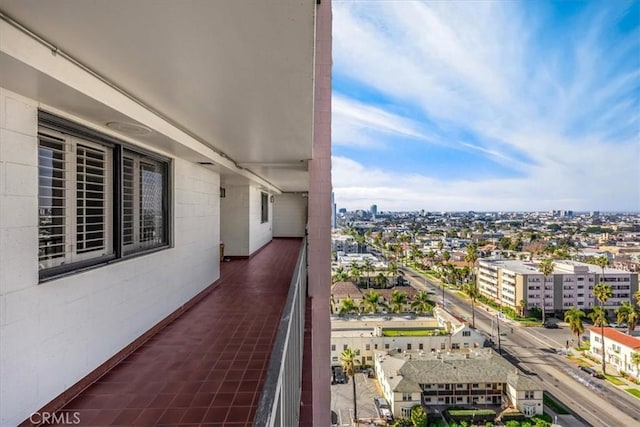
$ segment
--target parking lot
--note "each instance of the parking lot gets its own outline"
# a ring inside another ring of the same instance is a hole
[[[355,377],[356,384],[357,402],[358,417],[362,420],[377,420],[378,415],[374,404],[373,397],[382,395],[378,392],[377,380],[368,377],[364,374],[358,372]],[[350,378],[348,384],[335,384],[331,386],[331,410],[336,412],[338,416],[338,421],[337,425],[343,427],[352,426],[351,422],[353,415],[353,386]],[[380,425],[384,425],[379,419]]]

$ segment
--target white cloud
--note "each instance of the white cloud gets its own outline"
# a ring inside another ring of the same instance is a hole
[[[418,129],[416,124],[407,119],[378,108],[349,99],[339,95],[334,95],[332,99],[332,123],[333,143],[339,145],[351,145],[372,148],[381,146],[381,139],[375,136],[381,133],[399,135],[412,138],[425,138]]]
[[[404,134],[438,144],[458,144],[458,148],[473,150],[517,169],[524,178],[496,179],[468,182],[440,182],[427,176],[407,178],[396,171],[366,170],[366,180],[357,181],[359,162],[345,166],[348,159],[336,158],[333,181],[339,199],[353,203],[363,201],[364,207],[383,198],[394,206],[415,207],[436,204],[433,209],[606,209],[640,210],[639,69],[619,69],[618,63],[631,55],[640,56],[639,42],[632,36],[611,43],[604,33],[612,25],[609,11],[588,12],[575,22],[576,27],[557,40],[546,31],[540,16],[521,9],[523,2],[476,2],[472,8],[462,2],[334,2],[334,73],[354,79],[382,93],[398,105],[410,106],[436,121],[441,129],[461,129],[474,135],[474,140],[447,140],[446,136],[386,111],[340,96],[334,104],[334,141],[378,147],[384,144],[383,133]]]

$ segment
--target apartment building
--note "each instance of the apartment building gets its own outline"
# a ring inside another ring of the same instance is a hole
[[[455,319],[447,313],[437,308],[433,316],[416,316],[411,314],[397,315],[371,315],[340,317],[333,317],[331,324],[331,362],[333,366],[340,365],[340,354],[349,347],[357,353],[360,365],[374,366],[374,355],[376,351],[384,351],[400,353],[415,351],[421,353],[437,353],[453,351],[465,351],[482,348],[485,341],[484,335],[478,331],[471,328],[466,324]]]
[[[481,294],[490,298],[504,306],[519,310],[521,301],[525,301],[526,309],[542,307],[544,297],[545,313],[561,313],[574,306],[581,309],[588,309],[597,304],[592,290],[597,283],[604,282],[612,287],[613,295],[605,304],[605,309],[614,310],[624,301],[631,301],[632,295],[638,288],[638,274],[608,267],[603,270],[597,266],[570,260],[554,260],[554,272],[545,278],[536,262],[515,260],[501,260],[481,259],[479,263],[477,285]]]
[[[636,353],[640,353],[640,337],[632,336],[614,328],[606,327],[604,331],[605,358],[607,363],[614,365],[619,370],[640,377],[640,365],[633,364],[632,354]],[[589,328],[590,343],[590,347],[589,351],[591,355],[601,360],[602,356],[602,333],[600,328],[594,327]]]
[[[528,418],[543,413],[543,388],[540,383],[531,377],[520,372],[491,349],[479,349],[465,352],[435,353],[410,352],[400,353],[379,351],[375,353],[375,370],[385,397],[390,404],[395,417],[406,417],[410,415],[411,408],[416,405],[424,405],[428,411],[442,410],[450,406],[483,406],[496,408],[496,412],[508,407],[516,408]]]
[[[250,424],[257,412],[265,416],[258,421],[278,425],[329,425],[329,322],[331,183],[331,1],[191,2],[140,0],[133,2],[52,0],[47,2],[6,0],[0,8],[0,425],[30,424],[29,415],[44,408],[49,414],[58,410],[145,342],[172,319],[190,314],[186,309],[211,293],[221,279],[221,245],[227,258],[249,261],[280,237],[300,239],[300,260],[291,285],[291,297],[269,302],[299,321],[282,342],[274,340],[275,332],[264,330],[264,350],[244,350],[244,358],[266,368],[273,349],[287,364],[292,381],[268,381],[257,393],[270,402],[257,410],[257,400],[234,412],[230,401],[220,421],[232,422],[233,412]],[[266,284],[280,267],[275,262],[256,275]],[[172,381],[195,381],[196,369]],[[241,292],[251,279],[247,275],[233,285]],[[309,378],[301,386],[303,358]],[[307,393],[302,417],[300,389]],[[302,335],[306,327],[308,334],[304,355]],[[121,424],[135,424],[135,413]],[[280,352],[291,339],[287,354]],[[285,374],[275,369],[276,380]],[[111,410],[126,412],[126,405]]]

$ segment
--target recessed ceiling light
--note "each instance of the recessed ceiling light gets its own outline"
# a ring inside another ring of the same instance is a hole
[[[152,130],[140,124],[124,122],[119,122],[115,121],[113,122],[109,122],[105,125],[110,128],[117,131],[128,135],[137,136],[145,136],[151,134]]]

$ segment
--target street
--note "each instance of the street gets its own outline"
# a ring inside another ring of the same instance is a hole
[[[574,339],[566,327],[554,330],[537,327],[523,327],[515,321],[503,319],[500,323],[500,333],[507,333],[500,338],[502,348],[512,363],[537,376],[550,394],[581,417],[585,423],[596,426],[628,426],[640,424],[640,406],[637,399],[611,385],[607,381],[594,379],[581,372],[564,356],[555,354],[554,349],[565,349],[567,340]],[[497,342],[497,319],[495,312],[476,305],[475,316],[475,327],[491,337],[493,327],[494,342]],[[471,321],[471,307],[469,302],[446,289],[445,308],[452,313]],[[436,290],[436,301],[441,302],[442,287],[428,281],[406,269],[405,276],[413,286],[419,289],[429,289]]]

